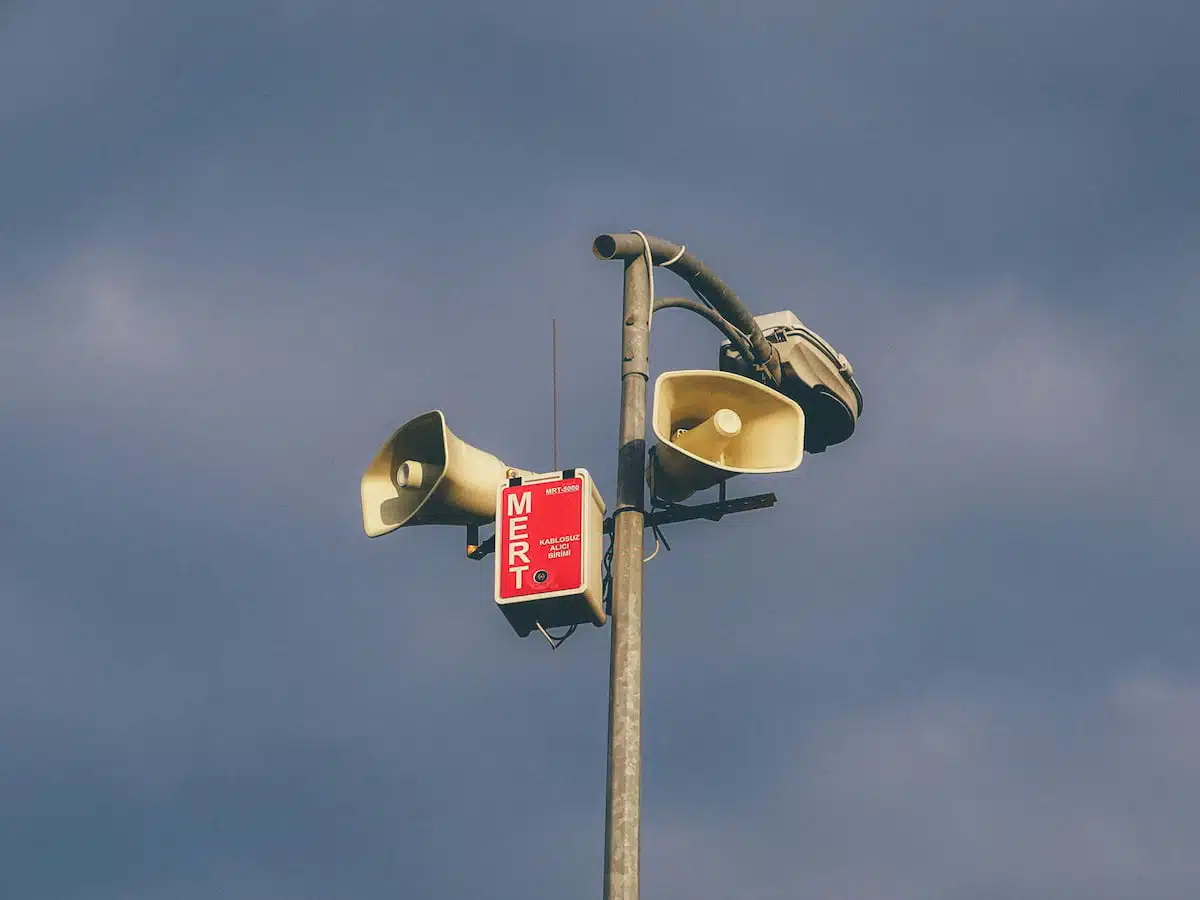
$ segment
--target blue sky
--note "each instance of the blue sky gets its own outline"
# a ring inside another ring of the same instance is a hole
[[[1193,474],[1200,218],[1197,8],[1181,2],[623,4],[300,2],[15,1],[0,5],[0,257],[0,894],[22,900],[600,896],[608,632],[584,628],[556,654],[538,639],[518,640],[491,603],[491,567],[462,560],[460,531],[424,527],[369,541],[360,532],[357,479],[382,439],[407,418],[440,407],[459,436],[527,469],[550,468],[550,318],[559,323],[562,462],[588,467],[611,500],[617,427],[620,267],[591,257],[596,233],[637,228],[689,245],[759,313],[790,308],[852,359],[867,401],[857,435],[785,476],[733,481],[732,492],[776,491],[774,510],[667,530],[673,549],[647,566],[643,887],[645,897],[844,898],[1193,898],[1200,889],[1200,616],[1195,609],[1200,484]],[[715,366],[717,334],[698,318],[669,310],[654,327],[653,370]]]

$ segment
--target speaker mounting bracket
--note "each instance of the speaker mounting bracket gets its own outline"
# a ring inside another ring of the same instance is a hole
[[[725,515],[772,507],[778,501],[774,492],[727,499],[725,495],[725,483],[720,484],[720,498],[717,502],[691,505],[673,504],[665,508],[652,509],[645,514],[645,528],[700,519],[716,522],[721,520]],[[495,534],[481,541],[478,525],[467,525],[466,556],[472,560],[482,560],[495,551]],[[613,531],[613,516],[604,519],[603,533],[611,535]]]
[[[712,503],[688,505],[682,504],[673,504],[665,508],[649,510],[645,515],[645,526],[650,527],[679,522],[702,519],[716,522],[728,514],[750,511],[774,506],[778,498],[773,492],[730,499],[722,499]],[[613,517],[607,517],[604,523],[604,532],[611,535],[613,527]],[[722,484],[722,496],[724,492]]]
[[[479,525],[469,525],[465,527],[467,531],[465,550],[467,558],[478,561],[485,558],[495,550],[495,534],[480,542]]]

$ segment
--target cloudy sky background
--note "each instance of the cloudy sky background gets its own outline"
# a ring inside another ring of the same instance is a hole
[[[608,633],[584,628],[559,651],[514,636],[491,602],[491,567],[462,560],[460,531],[426,527],[369,542],[361,533],[356,480],[381,440],[403,420],[438,406],[458,435],[528,469],[550,468],[550,317],[559,319],[562,462],[589,467],[611,499],[617,422],[620,268],[590,256],[595,233],[636,228],[688,244],[759,313],[790,307],[854,361],[867,400],[858,435],[782,478],[734,481],[733,493],[776,490],[774,510],[669,529],[673,549],[647,567],[643,895],[649,898],[1194,898],[1200,890],[1200,650],[1195,466],[1200,215],[1199,8],[1187,2],[568,4],[535,1],[414,6],[377,2],[8,0],[0,16],[0,895],[21,900],[600,896]],[[698,318],[669,310],[654,327],[654,370],[715,365],[716,332]]]

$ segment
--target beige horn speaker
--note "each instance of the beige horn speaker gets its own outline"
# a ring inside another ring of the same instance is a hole
[[[404,526],[421,525],[482,525],[494,520],[497,486],[511,476],[529,477],[534,473],[510,467],[496,457],[461,440],[447,427],[443,412],[435,410],[416,417],[397,429],[376,454],[361,479],[361,500],[364,531],[370,538],[382,535]]]
[[[675,503],[738,474],[787,472],[801,464],[804,442],[804,412],[794,401],[773,390],[740,375],[707,370],[665,372],[656,380],[651,424],[657,441],[655,453],[647,468],[647,479],[656,497]]]

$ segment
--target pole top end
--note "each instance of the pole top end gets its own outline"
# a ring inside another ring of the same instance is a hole
[[[612,234],[603,234],[594,239],[592,248],[594,254],[598,259],[605,260],[612,260],[617,254],[617,240]]]

